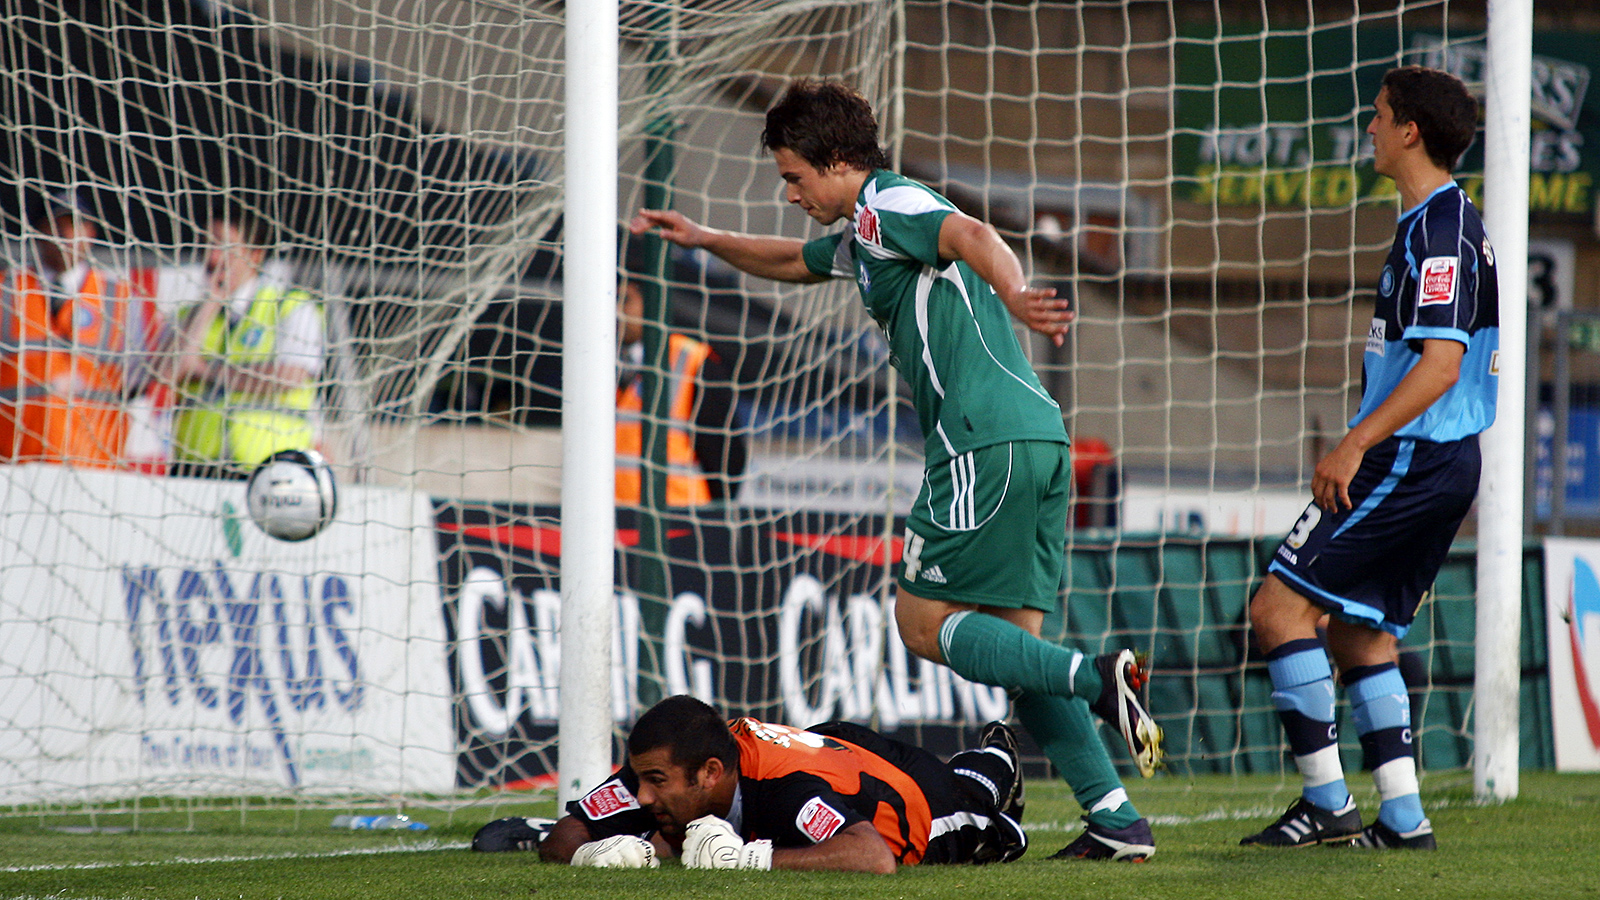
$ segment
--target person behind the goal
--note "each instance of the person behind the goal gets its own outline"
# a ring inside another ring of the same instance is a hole
[[[911,651],[977,682],[1014,690],[1016,715],[1068,782],[1086,813],[1087,829],[1057,857],[1141,860],[1155,852],[1149,824],[1134,808],[1096,731],[1090,708],[1117,729],[1146,777],[1161,763],[1161,732],[1136,697],[1148,674],[1130,650],[1094,658],[1039,638],[1044,615],[1058,608],[1072,471],[1061,409],[1042,386],[1013,331],[1007,312],[1060,345],[1075,313],[1050,289],[1030,287],[1016,256],[991,226],[956,210],[947,198],[889,169],[873,112],[862,95],[837,82],[799,81],[789,87],[767,114],[762,139],[786,185],[786,198],[824,226],[844,220],[844,230],[809,242],[728,232],[700,226],[676,211],[641,210],[629,226],[636,235],[652,228],[678,246],[704,249],[747,273],[783,282],[814,283],[837,277],[855,280],[867,309],[886,332],[893,362],[911,388],[925,440],[925,480],[908,519],[895,611],[900,636]]]

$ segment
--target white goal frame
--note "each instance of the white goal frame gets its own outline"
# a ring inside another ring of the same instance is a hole
[[[1486,228],[1495,241],[1501,294],[1498,413],[1496,424],[1483,436],[1484,466],[1480,491],[1476,667],[1474,785],[1479,799],[1514,799],[1518,789],[1524,436],[1526,427],[1526,302],[1509,302],[1525,296],[1527,244],[1532,0],[1489,0],[1488,35],[1490,75],[1487,86],[1485,185]],[[571,760],[608,760],[610,739],[602,681],[579,672],[609,672],[611,632],[608,578],[572,578],[572,573],[611,573],[611,550],[607,528],[583,529],[583,523],[610,523],[611,468],[581,464],[612,437],[589,422],[584,435],[589,451],[577,452],[579,434],[568,432],[562,518],[573,539],[585,535],[584,550],[563,548],[563,687],[561,803],[571,799],[582,784],[599,781],[590,772],[579,778],[568,768]],[[617,172],[614,119],[610,142],[599,131],[593,98],[615,95],[615,63],[603,67],[599,61],[617,59],[616,0],[600,0],[568,6],[568,249],[569,257],[568,299],[611,296],[613,255],[592,251],[615,244],[604,222],[587,222],[591,230],[580,235],[571,198],[582,187],[614,198]],[[569,303],[569,309],[595,315],[569,318],[591,342],[570,344],[566,369],[570,377],[580,371],[571,351],[596,346],[593,333],[614,325],[609,304]],[[615,200],[577,206],[610,210]],[[570,393],[563,401],[568,411],[581,408]],[[596,369],[611,358],[595,352]],[[601,371],[584,371],[583,376],[600,380]],[[601,67],[611,71],[608,93]]]
[[[1482,437],[1484,464],[1480,487],[1476,665],[1474,690],[1475,720],[1474,787],[1478,799],[1511,800],[1518,792],[1520,722],[1519,707],[1524,496],[1524,436],[1526,432],[1526,372],[1529,137],[1533,0],[1490,0],[1488,7],[1488,76],[1486,80],[1485,227],[1496,248],[1500,303],[1499,396],[1496,422]]]

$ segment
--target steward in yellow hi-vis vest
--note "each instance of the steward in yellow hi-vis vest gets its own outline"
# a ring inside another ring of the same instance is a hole
[[[181,463],[216,464],[244,473],[278,451],[311,448],[315,437],[312,418],[316,400],[315,371],[299,383],[275,388],[264,386],[258,377],[250,389],[231,388],[227,373],[274,366],[282,361],[282,325],[296,316],[313,315],[320,338],[321,309],[309,292],[268,286],[258,289],[247,304],[237,302],[213,318],[198,348],[201,354],[216,362],[217,378],[190,378],[180,385],[179,410],[174,421],[174,457]]]

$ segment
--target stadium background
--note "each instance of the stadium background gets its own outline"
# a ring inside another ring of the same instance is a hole
[[[526,47],[455,4],[390,4],[376,20],[358,8],[319,2],[9,4],[0,118],[16,126],[0,145],[0,198],[10,259],[18,258],[26,211],[44,186],[73,185],[91,196],[107,224],[107,257],[173,282],[197,258],[200,209],[222,194],[268,213],[295,277],[328,296],[339,335],[324,440],[345,478],[384,505],[397,488],[416,493],[403,515],[347,511],[348,544],[295,557],[240,530],[222,488],[8,470],[0,580],[9,621],[37,638],[13,642],[6,688],[40,719],[10,728],[13,796],[38,800],[97,784],[109,795],[171,790],[263,791],[307,785],[306,758],[371,793],[442,786],[401,773],[419,756],[449,760],[455,786],[534,780],[556,762],[549,694],[550,658],[516,645],[555,628],[538,599],[556,583],[549,545],[559,473],[560,232],[549,210],[558,159],[517,143],[534,125],[483,127],[542,73],[513,61]],[[1310,462],[1340,432],[1359,378],[1354,337],[1394,212],[1359,169],[1342,134],[1388,64],[1448,45],[1469,76],[1483,10],[1462,3],[1383,4],[1212,3],[900,4],[902,52],[862,58],[894,20],[872,4],[809,20],[795,56],[724,74],[671,141],[679,203],[714,224],[802,235],[805,224],[780,210],[754,148],[760,113],[789,70],[844,74],[884,101],[899,163],[1026,248],[1037,272],[1077,297],[1084,320],[1067,349],[1031,348],[1076,437],[1101,437],[1112,453],[1084,472],[1090,500],[1070,543],[1069,616],[1050,625],[1062,639],[1132,643],[1154,651],[1163,672],[1151,695],[1182,771],[1278,772],[1285,762],[1241,614],[1270,535],[1293,518]],[[895,654],[881,602],[898,510],[883,487],[915,479],[917,435],[863,318],[843,291],[805,302],[684,255],[662,272],[674,326],[707,337],[732,362],[757,460],[740,505],[690,516],[619,520],[619,594],[636,602],[635,669],[622,668],[619,724],[654,695],[713,670],[708,692],[731,708],[784,718],[830,710],[884,724],[896,715],[930,746],[950,745],[991,713],[980,695]],[[1600,507],[1600,419],[1591,410],[1597,330],[1585,316],[1600,289],[1593,176],[1600,119],[1586,90],[1600,17],[1577,3],[1540,5],[1534,52],[1550,62],[1531,176],[1541,382],[1535,532],[1592,534]],[[1471,535],[1466,535],[1412,644],[1424,766],[1454,768],[1470,759]],[[417,680],[410,721],[403,733],[302,717],[301,755],[272,717],[334,711],[359,680],[335,637],[348,622]],[[1530,550],[1524,631],[1524,765],[1551,764],[1540,556]],[[95,755],[103,722],[49,686],[69,673],[46,648],[65,645],[84,658],[135,648],[84,690],[140,700],[115,730],[139,750]],[[469,574],[487,561],[505,586],[477,624],[487,679],[476,694],[461,681],[459,606]],[[636,113],[626,150],[624,208],[649,198],[650,114]],[[686,624],[686,657],[666,637],[683,594],[702,597],[705,620]],[[41,544],[41,527],[73,514],[110,530],[95,541],[88,526]],[[649,59],[652,5],[632,6],[634,57]],[[1564,493],[1555,495],[1551,442],[1559,426],[1570,432]],[[1254,147],[1222,138],[1265,121],[1304,123],[1294,134],[1263,131]],[[426,22],[467,23],[486,34],[454,46]],[[239,712],[205,703],[222,684],[257,700]],[[108,550],[126,529],[149,537],[141,559]],[[399,560],[402,602],[353,586],[391,578]],[[444,710],[459,745],[416,737]],[[795,675],[786,675],[782,609],[793,609]],[[475,719],[473,697],[519,714],[499,724]],[[100,623],[95,638],[63,637],[62,616]],[[389,602],[406,603],[415,632],[391,624]],[[818,601],[777,602],[811,578]],[[371,551],[374,532],[396,540],[393,557]],[[521,24],[537,32],[542,4],[526,4]],[[204,548],[176,535],[216,525]]]

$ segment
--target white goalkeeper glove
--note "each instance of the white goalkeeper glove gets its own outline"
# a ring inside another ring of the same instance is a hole
[[[683,862],[687,868],[770,870],[772,858],[772,844],[770,840],[758,840],[747,843],[740,839],[729,823],[718,817],[709,815],[692,821],[687,827],[683,847]]]
[[[573,854],[571,865],[610,868],[658,868],[659,864],[654,847],[649,841],[630,835],[619,835],[608,838],[582,844]]]

